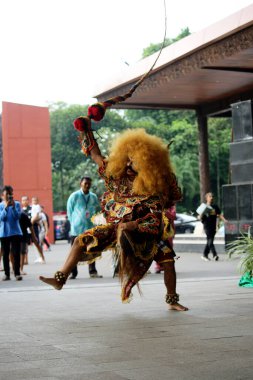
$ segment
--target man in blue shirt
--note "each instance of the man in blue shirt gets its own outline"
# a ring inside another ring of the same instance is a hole
[[[80,181],[80,190],[77,191],[71,194],[67,202],[67,212],[68,218],[70,222],[71,227],[70,231],[71,239],[71,245],[77,236],[94,226],[91,220],[92,216],[97,213],[100,209],[100,203],[98,199],[97,195],[90,191],[92,181],[90,177],[82,177]],[[99,276],[96,269],[95,262],[89,265],[89,273],[91,278],[100,278],[103,276]],[[72,271],[70,278],[75,279],[78,273],[77,265]]]
[[[10,186],[4,186],[2,193],[2,201],[0,204],[0,234],[1,244],[3,255],[3,260],[5,275],[3,281],[10,280],[10,271],[9,258],[10,250],[12,251],[14,262],[14,274],[17,281],[23,280],[20,274],[20,256],[21,242],[22,232],[20,227],[19,220],[21,213],[21,207],[19,202],[13,200],[13,188]]]

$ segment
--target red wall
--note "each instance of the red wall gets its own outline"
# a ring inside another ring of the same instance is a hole
[[[31,201],[31,196],[38,196],[40,204],[44,206],[46,212],[50,218],[50,241],[53,242],[53,223],[52,219],[53,211],[52,188],[51,157],[50,130],[50,121],[48,108],[3,102],[2,113],[2,132],[3,166],[3,185],[11,185],[14,189],[14,195],[15,199],[20,201],[22,195],[28,195]]]

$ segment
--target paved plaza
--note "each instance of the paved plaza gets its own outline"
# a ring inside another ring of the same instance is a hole
[[[203,262],[198,253],[180,253],[181,258],[177,261],[178,283],[178,291],[181,295],[181,302],[191,309],[187,312],[178,312],[168,311],[164,301],[165,289],[163,283],[163,275],[154,273],[154,269],[141,283],[142,297],[135,288],[133,301],[129,304],[122,304],[120,298],[120,287],[117,279],[112,278],[111,256],[108,252],[96,265],[104,279],[89,279],[86,265],[79,266],[79,277],[69,282],[62,291],[55,291],[37,280],[38,274],[47,275],[58,269],[66,256],[69,246],[64,242],[58,242],[46,256],[47,264],[34,264],[35,250],[31,249],[29,260],[29,265],[25,267],[27,274],[22,282],[0,282],[1,325],[0,330],[0,380],[29,379],[58,380],[62,379],[85,380],[197,380],[236,380],[253,379],[253,289],[238,288],[238,260],[228,261],[223,253],[220,261]]]

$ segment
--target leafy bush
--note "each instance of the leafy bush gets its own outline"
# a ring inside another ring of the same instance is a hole
[[[248,231],[246,234],[242,234],[239,238],[232,242],[228,244],[228,250],[227,252],[230,258],[233,256],[237,256],[241,258],[240,263],[240,271],[243,275],[249,272],[252,273],[253,269],[253,239],[250,232],[250,227]]]

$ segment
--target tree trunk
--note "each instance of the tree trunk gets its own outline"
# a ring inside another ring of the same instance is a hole
[[[207,117],[202,115],[198,112],[197,113],[198,130],[199,144],[199,163],[200,185],[200,189],[201,201],[203,202],[205,199],[205,195],[206,193],[211,191],[210,186],[209,160],[208,147],[208,136]]]

